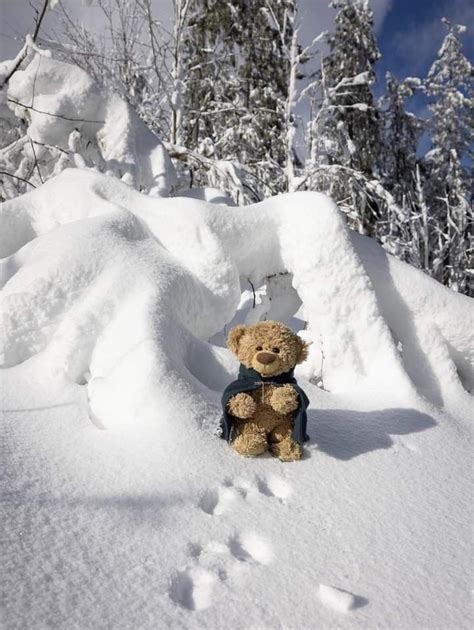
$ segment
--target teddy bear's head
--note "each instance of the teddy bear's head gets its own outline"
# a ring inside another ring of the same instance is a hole
[[[238,358],[245,367],[252,368],[265,377],[278,375],[287,372],[306,359],[308,352],[308,344],[304,341],[289,328],[280,322],[272,321],[265,321],[250,325],[239,325],[233,328],[228,335],[227,346]]]

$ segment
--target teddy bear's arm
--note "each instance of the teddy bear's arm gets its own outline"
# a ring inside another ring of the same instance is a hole
[[[281,387],[276,388],[271,397],[270,404],[273,409],[278,413],[283,414],[287,414],[297,409],[298,407],[298,395],[295,389],[290,384],[286,384]]]
[[[251,418],[254,414],[256,410],[256,404],[252,397],[245,393],[238,393],[230,399],[227,405],[229,412],[234,416],[241,419],[247,419]]]

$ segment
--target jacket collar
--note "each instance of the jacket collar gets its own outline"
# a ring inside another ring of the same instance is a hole
[[[265,377],[252,368],[248,368],[242,364],[240,364],[238,380],[249,380],[255,382],[265,382],[281,384],[290,383],[294,383],[296,381],[293,375],[294,369],[289,370],[291,371],[274,376],[269,376]]]

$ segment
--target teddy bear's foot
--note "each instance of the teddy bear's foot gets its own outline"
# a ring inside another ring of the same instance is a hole
[[[232,448],[241,455],[247,457],[255,457],[265,452],[268,448],[268,444],[265,436],[249,433],[244,433],[237,436],[232,443]]]
[[[286,462],[295,461],[301,459],[302,455],[302,448],[300,444],[291,439],[285,439],[280,442],[271,445],[271,451],[274,456],[278,457],[281,461]]]

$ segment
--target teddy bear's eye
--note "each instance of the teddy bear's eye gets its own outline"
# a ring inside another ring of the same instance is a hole
[[[256,351],[262,351],[263,347],[262,349],[262,346],[257,346],[256,349]]]
[[[276,348],[272,348],[272,352],[278,354],[279,354],[280,350],[281,349],[274,347]]]

